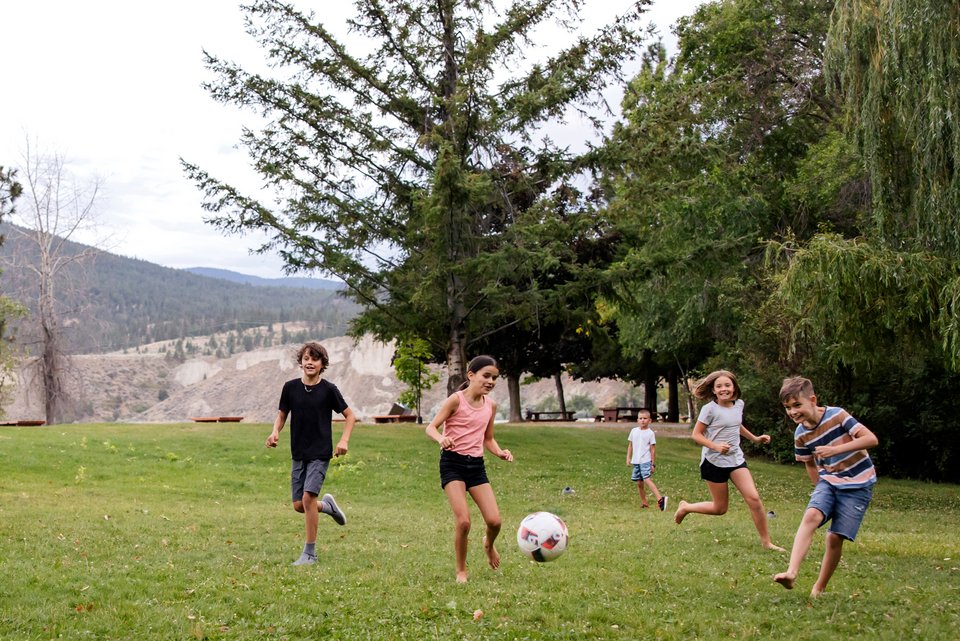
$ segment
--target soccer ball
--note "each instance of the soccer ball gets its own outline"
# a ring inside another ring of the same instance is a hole
[[[542,562],[552,561],[561,555],[566,549],[568,540],[568,530],[562,519],[552,513],[540,511],[530,514],[523,519],[517,532],[517,542],[520,550],[537,562]]]

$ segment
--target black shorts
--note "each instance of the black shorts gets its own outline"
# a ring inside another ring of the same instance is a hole
[[[700,466],[701,479],[711,482],[718,483],[724,483],[728,482],[731,473],[738,469],[747,468],[746,461],[739,465],[732,467],[719,467],[704,459]]]
[[[479,457],[461,454],[450,450],[442,450],[439,463],[441,488],[452,481],[463,481],[467,488],[489,483],[485,470],[483,455]]]

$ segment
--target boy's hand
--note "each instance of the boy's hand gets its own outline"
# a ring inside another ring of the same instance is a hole
[[[276,447],[279,439],[279,434],[274,431],[267,438],[265,443],[265,447],[272,448]]]
[[[337,457],[347,454],[348,450],[348,441],[341,439],[337,444],[334,452],[334,456]]]
[[[815,448],[814,453],[816,457],[821,458],[828,458],[836,454],[837,446],[829,446],[823,445]]]

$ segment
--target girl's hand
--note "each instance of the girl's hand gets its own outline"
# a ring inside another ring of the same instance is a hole
[[[759,436],[758,435],[756,443],[757,442],[764,445],[769,444],[771,440],[771,437],[767,434],[763,434]]]
[[[721,443],[714,448],[718,453],[723,454],[727,454],[731,448],[731,445],[728,443]]]
[[[513,461],[513,457],[512,453],[508,450],[502,450],[499,456],[501,459],[506,461],[511,462]]]
[[[441,448],[445,450],[451,449],[453,446],[453,440],[449,437],[443,435],[438,442]]]

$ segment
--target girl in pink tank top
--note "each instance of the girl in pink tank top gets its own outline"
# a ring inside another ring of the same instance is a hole
[[[466,497],[468,492],[479,508],[485,523],[484,547],[491,569],[497,569],[500,564],[500,556],[494,545],[502,524],[496,499],[486,473],[483,458],[484,448],[505,461],[514,461],[510,451],[501,448],[494,437],[493,431],[496,403],[488,396],[495,386],[499,371],[496,360],[489,356],[479,356],[470,361],[467,368],[467,381],[461,389],[448,397],[435,417],[426,427],[426,434],[441,446],[440,465],[441,486],[447,496],[455,521],[455,535],[456,579],[459,584],[467,582],[467,567],[466,563],[468,535],[471,527],[469,506]]]

